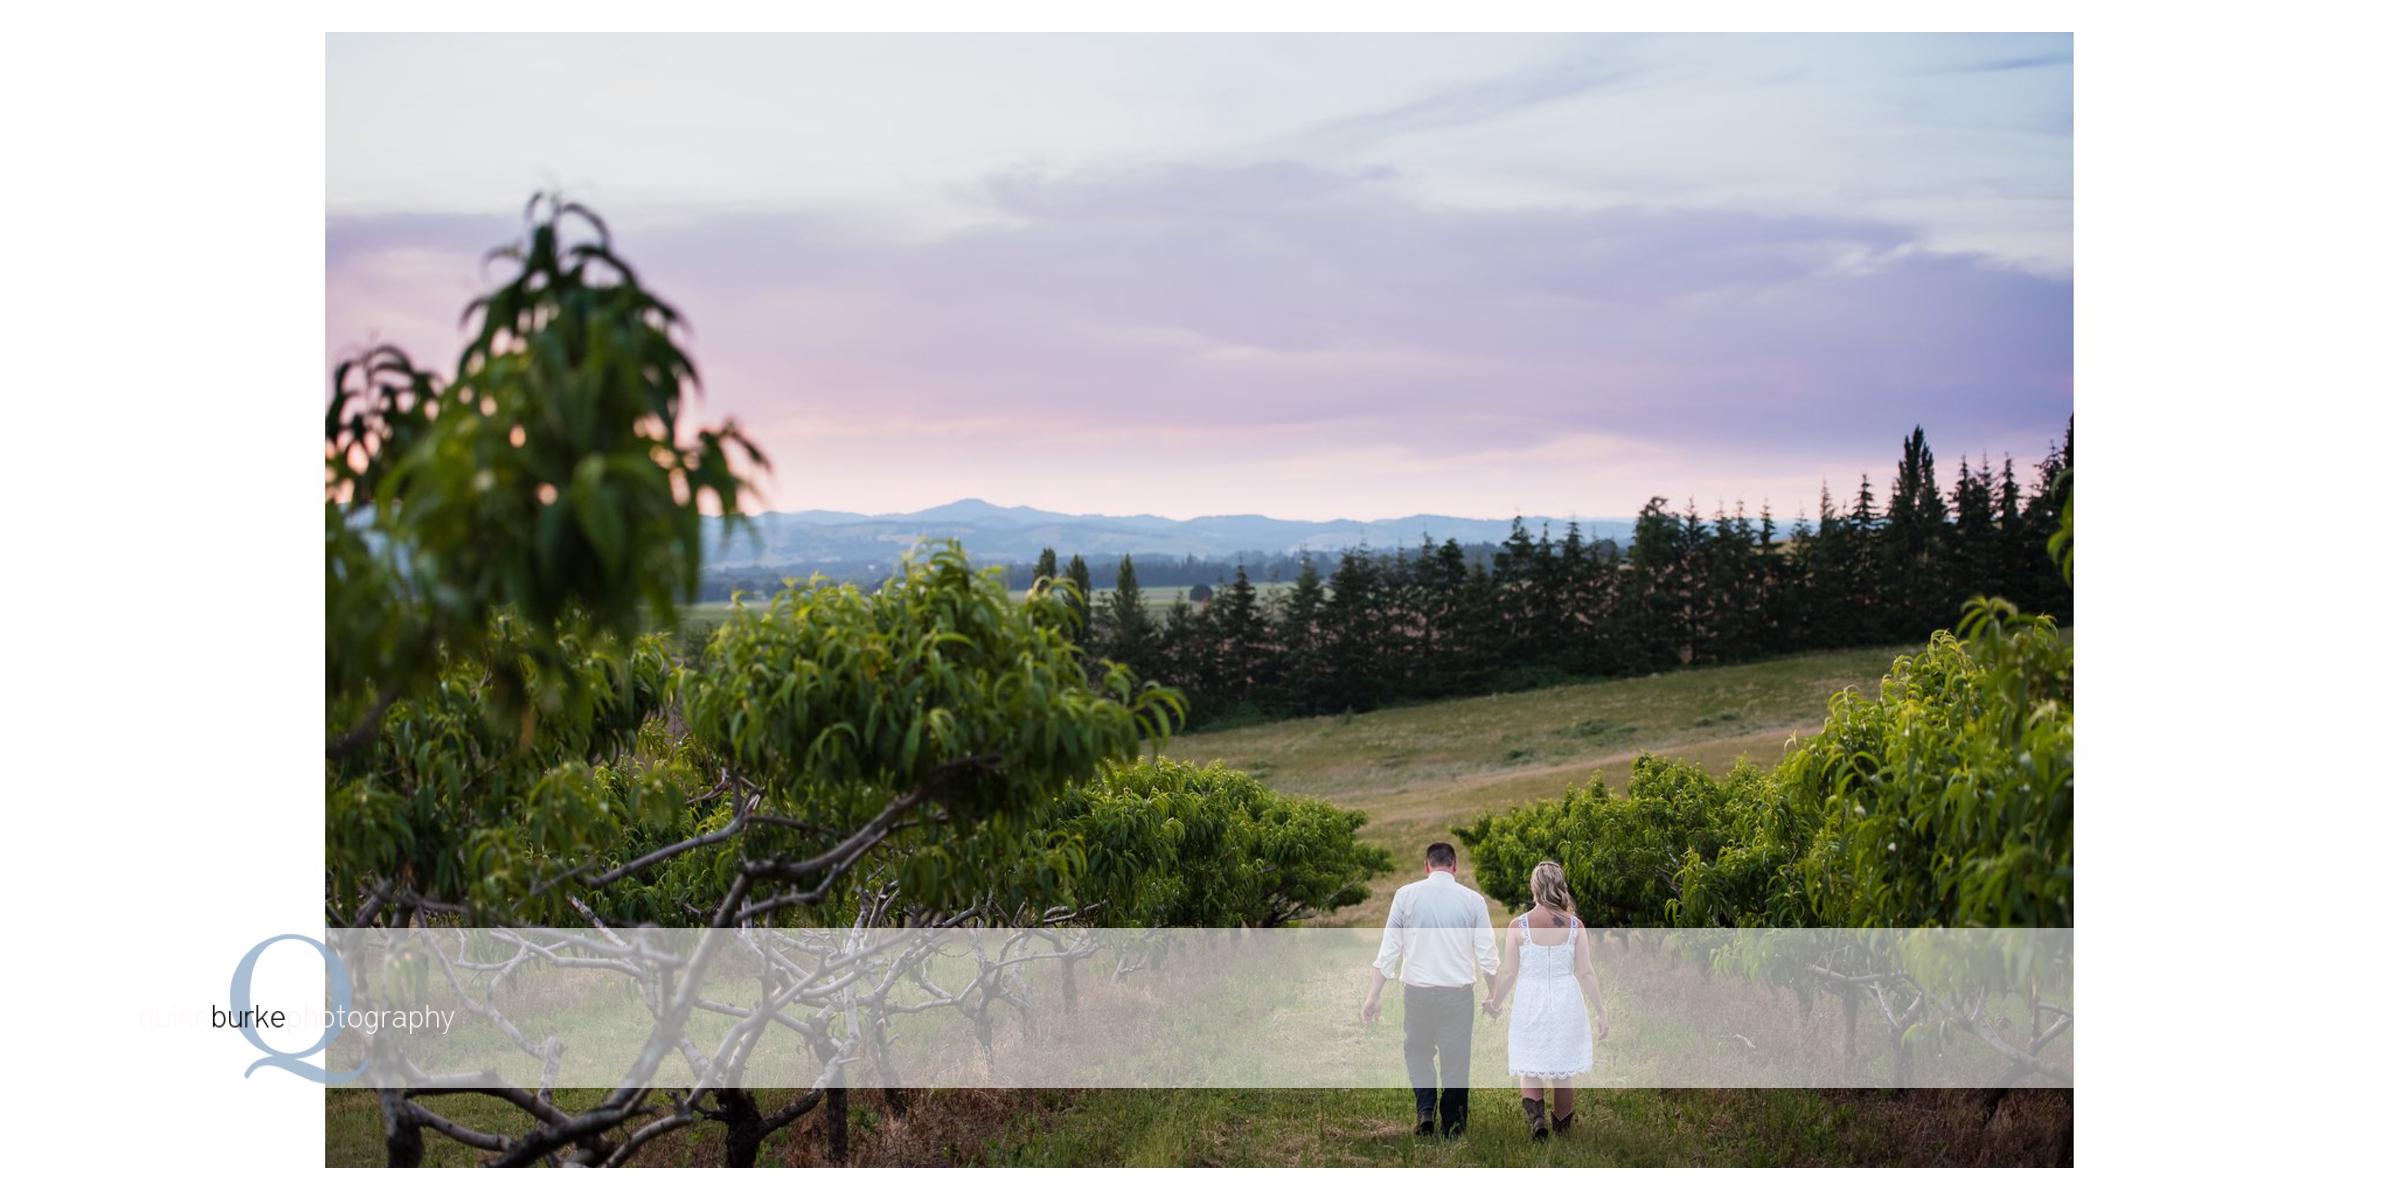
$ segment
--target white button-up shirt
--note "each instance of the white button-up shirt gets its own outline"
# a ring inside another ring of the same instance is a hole
[[[1458,882],[1450,871],[1434,870],[1423,880],[1402,886],[1394,895],[1375,968],[1386,979],[1398,978],[1408,986],[1456,987],[1474,984],[1479,966],[1483,975],[1497,974],[1500,959],[1485,897]]]

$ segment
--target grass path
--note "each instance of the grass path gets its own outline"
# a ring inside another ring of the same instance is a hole
[[[2016,1090],[1990,1106],[1948,1093],[1806,1089],[1592,1089],[1581,1090],[1576,1133],[1538,1144],[1528,1141],[1513,1090],[1480,1088],[1472,1094],[1468,1135],[1455,1143],[1414,1137],[1404,1092],[1368,1089],[1092,1092],[1033,1105],[1003,1097],[1012,1114],[996,1136],[946,1161],[1059,1166],[1298,1166],[2043,1165],[2072,1161],[2072,1091]],[[1421,876],[1421,848],[1482,811],[1550,798],[1598,773],[1613,791],[1623,790],[1640,753],[1668,754],[1720,774],[1744,759],[1765,767],[1781,759],[1789,740],[1821,730],[1828,698],[1850,687],[1871,692],[1896,660],[1919,646],[1794,655],[1769,661],[1196,734],[1173,742],[1169,755],[1204,762],[1219,759],[1288,793],[1305,794],[1372,814],[1360,835],[1391,850],[1398,865],[1363,903],[1319,919],[1325,925],[1380,927],[1396,888]],[[1462,862],[1461,881],[1475,883],[1471,857]],[[1656,969],[1619,960],[1610,969]]]

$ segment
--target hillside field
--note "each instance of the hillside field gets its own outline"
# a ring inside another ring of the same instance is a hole
[[[1450,700],[1349,715],[1299,719],[1177,737],[1165,748],[1168,756],[1202,762],[1221,761],[1287,793],[1308,795],[1371,814],[1360,838],[1389,849],[1401,868],[1376,884],[1373,900],[1321,920],[1324,924],[1380,926],[1395,888],[1420,876],[1423,847],[1483,811],[1555,797],[1599,772],[1614,791],[1626,787],[1634,758],[1645,752],[1680,758],[1720,774],[1744,758],[1763,767],[1779,761],[1789,740],[1820,729],[1830,697],[1849,687],[1871,692],[1895,660],[1921,647],[1895,646],[1797,655],[1739,665],[1668,672],[1641,678],[1580,682],[1540,690]],[[1473,883],[1472,861],[1462,864],[1461,880]]]

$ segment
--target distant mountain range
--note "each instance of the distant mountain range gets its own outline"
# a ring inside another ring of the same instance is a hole
[[[714,519],[710,523],[707,553],[708,569],[762,569],[806,565],[889,565],[920,539],[957,539],[978,562],[1032,562],[1048,547],[1063,559],[1078,553],[1097,567],[1125,555],[1222,558],[1248,553],[1272,555],[1309,551],[1334,552],[1364,544],[1378,551],[1417,546],[1428,535],[1437,543],[1454,538],[1463,544],[1505,541],[1511,521],[1426,515],[1371,521],[1296,521],[1253,515],[1210,516],[1181,520],[1152,516],[1073,515],[967,499],[910,513],[873,515],[823,510],[759,514],[751,519],[748,529],[720,546]],[[1579,523],[1585,539],[1631,539],[1632,520],[1603,518]],[[1569,522],[1563,518],[1526,516],[1525,524],[1537,539],[1546,523],[1553,539],[1564,539]]]

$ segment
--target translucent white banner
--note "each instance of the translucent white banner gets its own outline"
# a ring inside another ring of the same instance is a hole
[[[271,1059],[321,1064],[328,1082],[359,1087],[1142,1087],[1371,1087],[1511,1085],[1522,1071],[1600,1087],[2073,1086],[2073,930],[1600,930],[1554,948],[1496,930],[1498,1010],[1475,930],[1413,930],[1373,1008],[1381,929],[1110,930],[1047,929],[542,930],[337,930],[327,932],[328,986],[315,1011],[281,1011],[281,1024],[244,1031]],[[1420,986],[1444,970],[1476,976],[1469,989]]]

